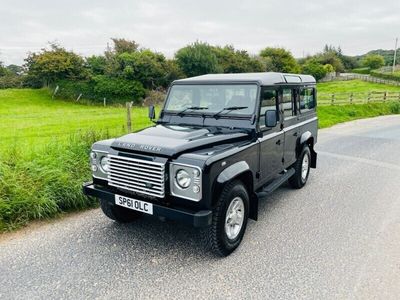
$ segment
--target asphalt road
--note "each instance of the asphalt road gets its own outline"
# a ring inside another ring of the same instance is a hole
[[[400,115],[352,122],[321,131],[317,149],[319,156],[318,169],[313,170],[306,188],[296,191],[283,186],[260,205],[259,222],[250,221],[244,240],[240,248],[229,257],[222,259],[216,258],[203,250],[196,230],[185,226],[145,218],[134,224],[118,225],[109,220],[97,209],[0,238],[0,299],[59,299],[98,298],[102,299],[163,298],[189,299],[193,298],[214,299],[234,298],[311,299],[400,299]]]

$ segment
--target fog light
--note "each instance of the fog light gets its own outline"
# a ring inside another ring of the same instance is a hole
[[[195,193],[199,193],[200,191],[200,187],[198,185],[194,185],[193,188],[193,192]]]
[[[98,169],[97,165],[92,165],[91,168],[93,172],[96,172]]]

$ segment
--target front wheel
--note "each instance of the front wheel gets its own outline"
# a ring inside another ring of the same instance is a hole
[[[235,180],[225,186],[217,203],[213,211],[212,225],[202,230],[202,236],[207,248],[211,250],[218,255],[222,256],[226,256],[233,252],[240,244],[244,235],[247,223],[249,211],[249,198],[247,190],[241,181]]]
[[[310,170],[311,154],[310,150],[308,146],[309,145],[304,145],[304,146],[299,156],[293,166],[295,170],[295,174],[289,179],[289,183],[293,189],[294,188],[299,189],[303,187],[306,183],[308,179]]]

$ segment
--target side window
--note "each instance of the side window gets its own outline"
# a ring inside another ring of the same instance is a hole
[[[315,95],[314,88],[304,88],[300,90],[299,100],[300,112],[306,112],[311,110],[315,108]]]
[[[282,101],[281,99],[282,105],[282,112],[285,119],[295,115],[294,103],[293,98],[293,94],[292,89],[283,89],[282,92]]]
[[[261,103],[260,116],[259,123],[260,127],[261,127],[265,126],[265,112],[269,110],[275,110],[277,113],[277,105],[278,93],[276,90],[268,89],[263,89],[261,95]],[[277,117],[279,116],[278,114]]]

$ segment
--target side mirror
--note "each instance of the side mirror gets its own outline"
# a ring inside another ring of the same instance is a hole
[[[148,112],[148,116],[150,120],[154,120],[155,118],[155,109],[154,105],[150,105],[149,108]]]
[[[275,127],[277,124],[277,111],[275,110],[267,110],[265,113],[265,123],[266,127]]]

